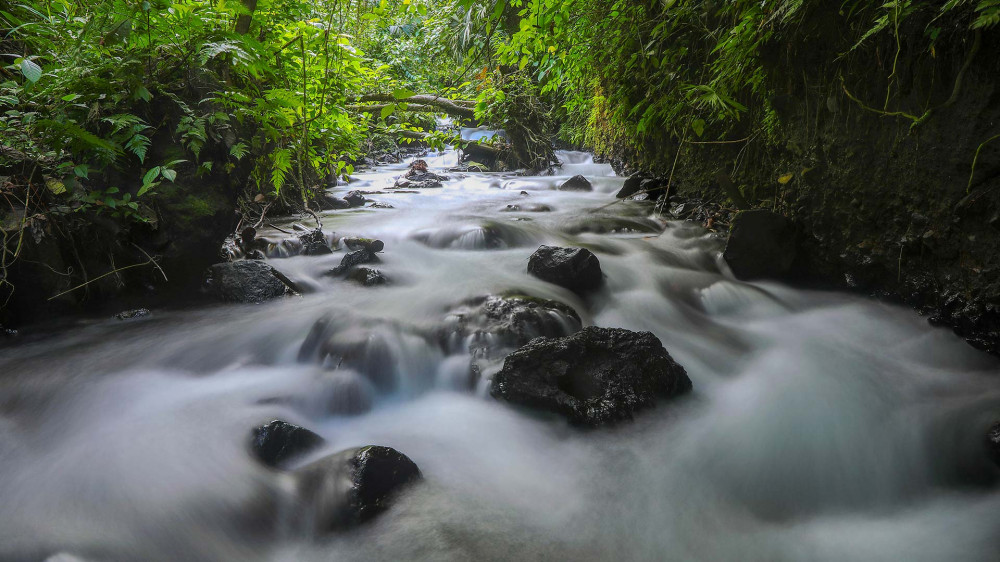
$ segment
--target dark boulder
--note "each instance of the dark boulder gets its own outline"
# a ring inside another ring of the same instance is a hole
[[[530,256],[527,269],[528,273],[544,281],[558,285],[578,293],[582,293],[598,289],[603,283],[603,276],[599,260],[591,251],[581,248],[565,248],[542,245]]]
[[[653,202],[663,196],[669,196],[667,180],[655,178],[649,178],[641,180],[639,188],[639,194],[647,196],[645,198]]]
[[[542,204],[509,204],[503,209],[501,209],[501,212],[551,212],[553,208],[548,205]]]
[[[987,431],[986,440],[987,451],[989,456],[993,463],[1000,467],[1000,422],[997,422]]]
[[[342,275],[352,268],[356,266],[364,264],[379,263],[380,259],[373,253],[364,249],[360,249],[345,255],[340,265],[328,272],[329,275],[336,276]]]
[[[674,361],[653,334],[612,328],[587,327],[573,335],[561,338],[536,338],[507,357],[503,367],[492,379],[491,394],[515,404],[559,414],[575,425],[594,427],[631,419],[636,411],[653,406],[658,399],[670,398],[689,392],[693,386],[684,369]]]
[[[327,255],[332,253],[332,249],[325,243],[319,242],[308,242],[303,245],[301,253],[303,255],[310,256]]]
[[[322,210],[336,210],[347,209],[352,207],[351,203],[344,199],[325,194],[316,199]]]
[[[206,283],[212,293],[220,300],[229,302],[250,303],[257,303],[282,296],[286,294],[287,287],[276,274],[272,267],[263,262],[254,260],[242,260],[240,261],[215,264],[209,268],[209,277]]]
[[[781,279],[789,274],[796,256],[796,232],[791,222],[781,215],[767,210],[757,209],[739,213],[735,218],[723,256],[735,276],[740,280],[771,279]]]
[[[407,487],[421,479],[421,474],[416,464],[406,456],[392,448],[381,446],[368,446],[343,451],[316,461],[296,471],[298,496],[309,509],[305,519],[316,534],[347,529],[365,523],[387,509],[395,497]]]
[[[364,206],[367,200],[363,192],[358,190],[352,190],[347,193],[344,198],[350,205],[352,207],[359,207]]]
[[[290,461],[315,449],[324,443],[324,439],[310,430],[279,420],[273,420],[268,423],[254,428],[251,434],[250,450],[258,460],[269,467],[280,468],[286,465]]]
[[[357,267],[347,274],[346,279],[367,287],[377,286],[386,284],[387,280],[383,274],[377,269],[366,267]]]
[[[633,196],[641,190],[640,185],[644,178],[643,176],[636,174],[626,179],[622,187],[616,195],[616,198],[623,199]]]
[[[565,191],[592,191],[592,186],[591,182],[581,175],[577,175],[562,183],[558,188],[558,190]]]

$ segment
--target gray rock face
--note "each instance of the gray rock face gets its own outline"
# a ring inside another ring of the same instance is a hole
[[[558,187],[558,190],[565,191],[592,191],[592,186],[591,182],[581,175],[576,175],[566,181]]]
[[[382,446],[369,446],[343,451],[316,461],[294,472],[297,479],[297,495],[308,508],[307,521],[311,522],[314,532],[321,533],[347,529],[365,523],[387,509],[395,497],[403,490],[421,479],[421,474],[416,464],[397,450]]]
[[[145,308],[140,308],[138,309],[128,310],[115,314],[114,318],[122,321],[136,319],[148,316],[150,315],[150,311]]]
[[[265,465],[275,468],[283,467],[290,461],[311,451],[325,442],[323,438],[311,431],[296,425],[279,420],[273,420],[268,423],[257,427],[252,431],[250,448],[253,455]]]
[[[212,293],[219,299],[227,302],[250,303],[258,303],[285,295],[287,290],[286,286],[275,274],[274,270],[268,264],[255,260],[243,260],[235,262],[216,264],[210,267],[207,284]]]
[[[492,379],[491,395],[512,403],[561,415],[576,425],[595,427],[631,419],[636,411],[653,406],[657,400],[670,398],[689,392],[693,386],[684,369],[674,361],[653,334],[612,328],[587,327],[573,335],[561,338],[537,338],[507,356],[503,367]]]
[[[352,208],[352,204],[345,199],[323,194],[317,201],[322,209],[323,210],[337,210]]]
[[[529,274],[548,282],[561,286],[577,293],[585,293],[599,288],[603,283],[603,276],[598,258],[590,250],[579,248],[565,248],[542,245],[534,252],[529,259],[527,270]]]
[[[789,274],[796,256],[796,233],[794,227],[787,218],[767,210],[757,209],[739,213],[735,218],[723,256],[733,273],[738,279],[751,280],[768,278],[773,279],[781,279]]]

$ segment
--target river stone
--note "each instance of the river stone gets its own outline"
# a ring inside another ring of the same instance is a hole
[[[145,308],[136,309],[128,310],[115,314],[114,318],[121,321],[135,319],[145,317],[150,315],[150,311]]]
[[[368,446],[346,450],[318,460],[296,471],[298,496],[309,508],[307,519],[317,534],[346,529],[365,523],[387,509],[395,497],[404,489],[421,479],[421,474],[416,464],[397,450],[382,446]]]
[[[640,185],[644,178],[645,177],[639,174],[635,174],[626,179],[622,187],[616,195],[616,198],[623,199],[633,196],[640,191]]]
[[[1000,422],[997,422],[989,429],[986,435],[986,442],[988,454],[993,462],[1000,468]]]
[[[359,190],[352,190],[347,193],[344,198],[349,204],[352,207],[359,207],[364,206],[367,200],[363,192]]]
[[[345,255],[340,265],[328,272],[329,275],[338,276],[343,274],[353,267],[363,264],[377,263],[381,262],[378,256],[371,252],[363,249],[360,249]]]
[[[603,276],[599,260],[591,251],[581,248],[565,248],[542,245],[530,256],[527,268],[528,273],[544,281],[561,286],[577,293],[582,293],[598,289],[603,283]]]
[[[561,415],[575,425],[595,427],[631,419],[636,411],[653,406],[658,399],[670,398],[689,392],[693,386],[684,369],[674,361],[652,333],[613,328],[587,327],[573,335],[561,338],[537,338],[509,355],[492,381],[491,394],[512,403]]]
[[[383,251],[384,247],[384,242],[377,239],[354,237],[347,237],[342,240],[345,246],[351,251],[364,250],[374,253]]]
[[[313,450],[325,442],[323,438],[311,431],[296,425],[275,419],[252,430],[250,448],[254,456],[264,464],[273,468],[280,468],[284,466],[290,461]]]
[[[254,260],[243,260],[235,262],[229,262],[216,264],[210,267],[207,285],[215,296],[222,301],[245,303],[258,303],[285,295],[287,290],[286,286],[275,274],[273,268],[265,263]]]
[[[591,182],[581,175],[576,175],[566,181],[558,187],[558,190],[565,191],[592,191],[592,186]]]
[[[324,194],[317,200],[322,210],[337,210],[352,208],[352,204],[345,199]]]
[[[781,279],[790,273],[796,254],[796,241],[795,230],[788,219],[774,212],[761,209],[740,212],[735,218],[723,256],[735,276],[740,280],[771,279]]]
[[[357,267],[347,274],[346,279],[366,287],[384,285],[388,282],[383,274],[377,269],[366,267]]]
[[[445,331],[446,339],[456,336],[463,342],[468,341],[468,351],[475,357],[502,358],[506,351],[522,346],[537,337],[560,337],[574,333],[582,327],[582,320],[573,308],[557,301],[523,295],[511,295],[501,296],[491,295],[467,300],[451,311],[447,317]]]

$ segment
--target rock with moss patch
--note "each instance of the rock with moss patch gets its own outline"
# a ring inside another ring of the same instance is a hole
[[[558,414],[576,425],[595,427],[631,419],[636,412],[653,406],[659,400],[672,398],[691,391],[692,385],[684,369],[673,360],[653,333],[611,328],[588,327],[570,336],[559,338],[537,338],[507,356],[503,368],[493,377],[491,391],[493,396],[515,404]]]
[[[364,264],[379,263],[380,259],[373,253],[363,249],[359,249],[344,256],[340,265],[328,272],[327,275],[332,276],[339,276],[344,274],[354,267]]]

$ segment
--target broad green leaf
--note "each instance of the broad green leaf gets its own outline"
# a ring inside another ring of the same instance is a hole
[[[413,91],[403,88],[394,90],[392,94],[394,98],[398,100],[402,100],[407,99],[416,95]]]
[[[143,187],[150,185],[154,182],[160,173],[162,169],[158,166],[151,169],[147,172],[143,178]]]
[[[57,179],[49,177],[45,177],[44,180],[46,186],[53,195],[60,195],[66,193],[67,189],[64,183]]]
[[[169,181],[173,182],[176,179],[177,173],[175,170],[169,169],[163,169],[161,172],[163,177]]]
[[[387,105],[381,109],[380,114],[381,118],[384,119],[391,115],[395,111],[396,107],[395,105]]]
[[[74,167],[74,173],[77,177],[84,178],[88,178],[89,170],[88,166],[86,164],[82,164]]]
[[[38,82],[42,75],[42,71],[41,67],[32,61],[23,58],[20,63],[20,69],[22,74],[28,81],[33,83]]]

